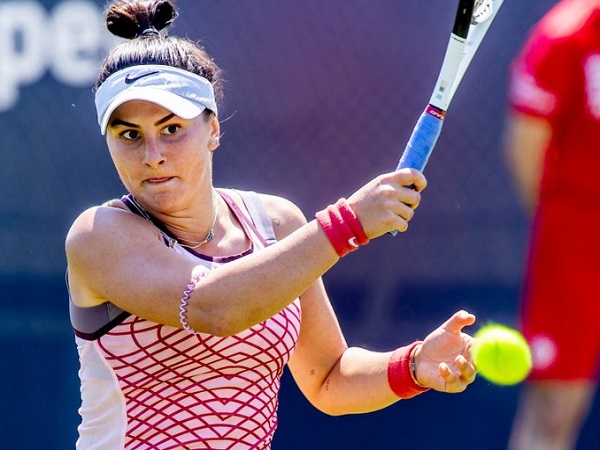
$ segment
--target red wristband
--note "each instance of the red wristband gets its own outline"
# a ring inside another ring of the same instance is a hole
[[[349,206],[344,198],[341,198],[336,204],[342,217],[344,220],[352,230],[356,238],[356,242],[360,245],[365,245],[370,242],[364,231],[361,224],[353,210]]]
[[[315,216],[322,229],[323,229],[340,258],[357,249],[359,245],[365,245],[369,241],[358,219],[343,197],[335,205],[330,205],[324,210],[318,211]]]
[[[407,346],[401,347],[394,351],[389,361],[387,374],[390,387],[397,396],[403,399],[409,399],[429,390],[429,388],[419,386],[413,373],[412,360],[413,352],[416,346],[421,344],[423,341],[417,341]]]

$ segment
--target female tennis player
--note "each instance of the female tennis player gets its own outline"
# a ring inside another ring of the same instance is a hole
[[[280,378],[286,364],[305,397],[319,410],[332,415],[374,411],[432,389],[445,392],[461,392],[474,380],[476,372],[469,355],[472,338],[461,330],[475,322],[475,316],[460,310],[424,339],[385,353],[347,346],[320,277],[347,253],[392,230],[405,231],[427,183],[422,174],[412,169],[380,175],[348,197],[317,212],[314,219],[308,222],[296,206],[286,199],[270,195],[216,188],[212,182],[212,158],[219,145],[219,70],[205,51],[186,39],[166,36],[164,29],[177,17],[174,5],[168,0],[115,1],[107,11],[107,26],[112,33],[126,39],[109,54],[101,68],[95,92],[98,122],[127,195],[84,211],[73,223],[66,240],[71,319],[79,348],[82,405],[78,450],[208,448],[269,449],[276,428]]]

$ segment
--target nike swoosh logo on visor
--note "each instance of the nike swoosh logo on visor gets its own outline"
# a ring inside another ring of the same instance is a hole
[[[151,71],[153,72],[148,72],[131,78],[131,74],[128,74],[124,80],[126,84],[131,84],[137,81],[142,78],[155,74],[159,73],[159,71]]]

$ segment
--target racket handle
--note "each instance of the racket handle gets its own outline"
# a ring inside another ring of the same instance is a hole
[[[422,172],[441,133],[445,112],[428,104],[426,109],[421,115],[414,129],[397,166],[396,171],[405,168],[413,168]],[[397,235],[397,230],[388,232],[393,236]]]
[[[400,159],[396,169],[397,170],[404,168],[413,168],[422,172],[441,133],[445,112],[430,105],[425,109],[414,128],[410,138]]]

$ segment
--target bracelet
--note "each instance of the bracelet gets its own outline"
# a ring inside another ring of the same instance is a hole
[[[198,332],[191,328],[188,322],[187,315],[187,308],[190,297],[200,279],[204,277],[205,273],[197,273],[193,275],[191,281],[187,285],[180,302],[179,314],[180,322],[183,328],[190,333],[194,334],[198,334]]]
[[[430,389],[419,384],[416,378],[416,367],[414,359],[414,351],[416,347],[422,343],[422,341],[417,341],[407,346],[401,347],[393,352],[389,362],[387,374],[390,387],[397,396],[403,399],[409,399],[429,390]]]
[[[417,379],[416,366],[415,353],[417,346],[423,343],[421,342],[423,341],[417,341],[416,343],[417,345],[414,345],[410,353],[410,369],[411,377],[415,385],[419,387],[424,389],[428,389],[427,387],[422,385]]]
[[[346,199],[342,198],[333,205],[329,205],[326,209],[316,212],[315,217],[319,224],[324,231],[334,248],[338,256],[342,257],[350,252],[355,250],[361,245],[366,245],[369,241],[355,213],[347,203]]]

